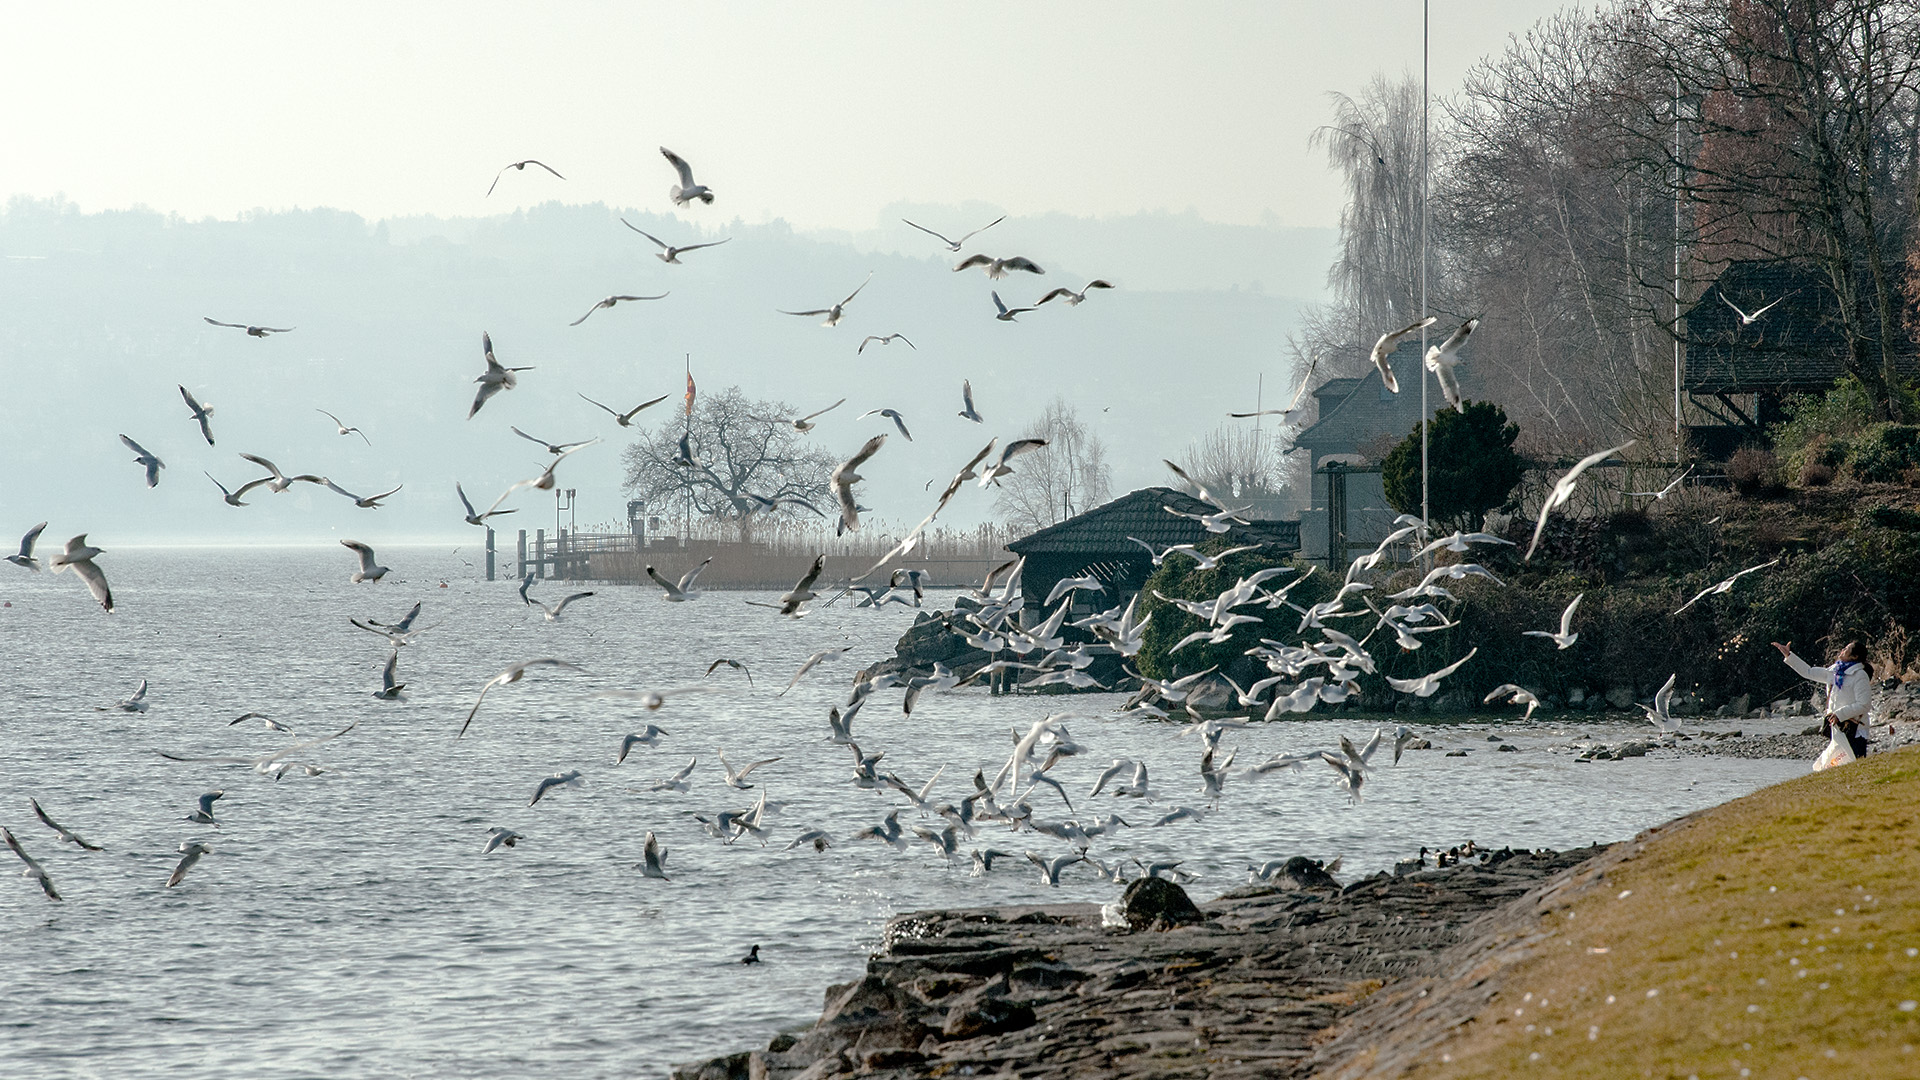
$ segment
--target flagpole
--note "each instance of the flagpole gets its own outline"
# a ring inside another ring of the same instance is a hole
[[[691,451],[689,453],[689,460],[686,466],[685,496],[681,548],[689,547],[690,535],[692,472]],[[684,433],[690,447],[691,418],[693,413],[695,392],[690,370],[690,353],[685,354],[687,389],[685,403]]]

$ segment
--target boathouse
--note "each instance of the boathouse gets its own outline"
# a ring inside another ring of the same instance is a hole
[[[1025,618],[1032,620],[1056,583],[1066,578],[1094,576],[1106,585],[1102,592],[1077,592],[1071,612],[1075,616],[1115,607],[1136,595],[1155,568],[1148,551],[1133,539],[1151,543],[1156,551],[1175,544],[1198,543],[1224,534],[1234,544],[1262,544],[1276,557],[1299,550],[1298,522],[1255,520],[1232,526],[1226,534],[1208,533],[1202,523],[1170,512],[1208,514],[1215,508],[1199,499],[1168,487],[1150,487],[1135,491],[1007,544],[1008,549],[1026,558],[1021,585],[1026,605]]]

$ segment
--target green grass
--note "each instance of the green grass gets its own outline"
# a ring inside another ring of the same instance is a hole
[[[1674,825],[1649,840],[1642,854],[1609,870],[1604,885],[1545,917],[1532,953],[1501,977],[1502,989],[1461,1033],[1438,1046],[1412,1073],[1424,1077],[1767,1077],[1920,1077],[1920,849],[1920,752],[1919,748],[1869,757],[1855,764],[1779,784]]]

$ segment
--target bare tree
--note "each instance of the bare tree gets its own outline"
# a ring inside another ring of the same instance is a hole
[[[998,481],[1000,490],[994,509],[1010,527],[1029,531],[1051,525],[1085,511],[1108,500],[1111,479],[1103,441],[1087,427],[1064,397],[1056,396],[1030,430],[1028,437],[1046,438],[1048,446],[1015,459],[1012,474]]]
[[[742,542],[749,540],[754,522],[762,517],[805,516],[819,513],[828,497],[828,478],[837,460],[788,424],[754,418],[795,415],[784,402],[749,401],[737,386],[700,398],[691,419],[674,416],[627,447],[623,455],[627,467],[626,488],[631,496],[674,511],[687,504],[702,518],[733,523]],[[685,436],[692,464],[682,463],[681,441]]]
[[[1254,505],[1258,514],[1265,516],[1282,494],[1284,487],[1284,464],[1275,450],[1272,432],[1237,423],[1217,427],[1192,442],[1180,463],[1187,473],[1220,497],[1232,499],[1236,505]]]

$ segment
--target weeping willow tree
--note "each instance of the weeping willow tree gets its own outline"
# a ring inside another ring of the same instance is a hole
[[[1411,75],[1392,81],[1377,74],[1357,95],[1332,94],[1333,122],[1315,130],[1310,145],[1326,152],[1330,166],[1342,176],[1348,197],[1340,219],[1340,247],[1328,277],[1335,301],[1308,314],[1305,333],[1295,342],[1296,352],[1352,358],[1386,330],[1403,326],[1419,316],[1421,248],[1422,87]]]

